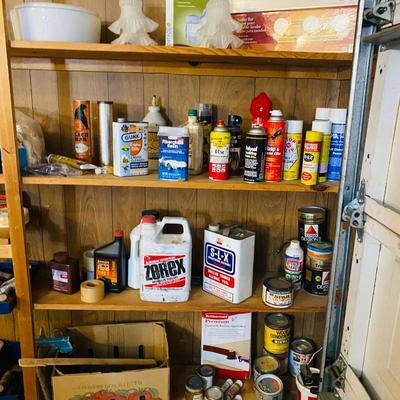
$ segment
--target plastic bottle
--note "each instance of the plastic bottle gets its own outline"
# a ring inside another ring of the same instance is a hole
[[[243,386],[243,382],[241,380],[237,380],[227,391],[225,394],[225,400],[233,400],[235,397],[240,391]]]
[[[95,278],[98,279],[104,280],[106,285],[106,290],[110,292],[121,292],[126,287],[127,279],[127,263],[123,235],[123,231],[116,231],[114,241],[106,245],[95,250],[94,254],[95,262]]]
[[[185,126],[189,132],[189,175],[197,175],[201,173],[203,169],[203,146],[204,142],[203,131],[203,127],[198,121],[198,113],[196,109],[188,109],[188,121]]]
[[[327,174],[329,158],[331,137],[331,122],[328,120],[315,120],[312,124],[312,131],[322,132],[322,141],[320,159],[318,174],[318,182],[322,183],[327,181]]]
[[[158,166],[158,149],[159,145],[158,136],[159,127],[167,125],[167,121],[161,113],[158,104],[157,96],[153,94],[152,100],[152,104],[148,108],[148,112],[142,121],[148,123],[148,147],[149,169],[153,170],[157,170]]]
[[[330,119],[332,123],[331,133],[332,131],[331,139],[328,168],[327,177],[328,181],[339,181],[341,176],[342,159],[343,159],[344,142],[346,127],[347,109],[331,109]]]
[[[304,252],[300,245],[300,242],[297,240],[292,240],[287,248],[285,252],[284,261],[284,272],[285,278],[292,281],[295,290],[299,290],[301,287],[303,268],[304,256]]]
[[[234,383],[232,379],[228,378],[225,382],[221,387],[222,392],[225,393],[233,384]]]

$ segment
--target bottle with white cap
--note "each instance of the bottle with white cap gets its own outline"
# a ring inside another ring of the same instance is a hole
[[[288,181],[295,180],[299,179],[299,174],[301,162],[301,151],[303,139],[303,120],[287,120],[287,132],[285,142],[284,164],[283,173],[283,180]]]
[[[343,155],[347,113],[347,109],[331,109],[330,119],[332,123],[331,132],[331,140],[328,166],[327,177],[328,181],[339,181],[341,176],[341,171]]]
[[[235,397],[240,391],[243,386],[243,382],[240,380],[236,380],[233,385],[229,388],[225,394],[225,399],[228,400],[233,400]]]
[[[318,175],[318,182],[322,183],[327,181],[327,174],[329,158],[331,137],[331,122],[328,120],[320,120],[318,119],[312,122],[312,131],[320,132],[323,134],[322,141],[320,160]]]
[[[315,116],[315,120],[330,120],[331,110],[331,108],[324,108],[318,107],[320,108],[316,108]]]

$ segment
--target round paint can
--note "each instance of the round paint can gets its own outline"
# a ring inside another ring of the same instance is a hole
[[[275,355],[280,354],[287,352],[289,348],[291,329],[291,322],[290,317],[282,313],[274,313],[266,315],[265,320],[264,343],[264,347],[266,351]]]
[[[300,338],[293,340],[290,346],[289,353],[289,371],[292,376],[296,377],[300,373],[300,369],[301,365],[308,364],[316,350],[316,346],[312,340],[307,338]]]
[[[323,208],[315,206],[311,206],[307,207],[301,208],[298,211],[298,218],[299,216],[298,225],[298,236],[302,247],[305,248],[308,242],[314,242],[324,240],[326,240],[326,210]]]
[[[283,384],[280,378],[275,375],[271,374],[263,374],[258,377],[255,382],[255,386],[256,398],[258,400],[283,400]]]
[[[282,277],[275,277],[266,279],[263,284],[263,300],[264,304],[274,308],[288,308],[293,305],[294,295],[294,290],[293,283],[287,279]]]
[[[279,375],[283,375],[287,373],[288,371],[288,358],[289,352],[287,351],[281,354],[273,354],[269,352],[264,348],[263,351],[264,354],[268,356],[273,356],[278,360],[279,364],[279,369],[276,374]]]
[[[220,387],[216,386],[211,386],[213,387],[208,388],[205,392],[204,400],[223,400],[224,395]]]
[[[258,377],[258,376],[266,374],[278,374],[280,370],[280,364],[278,359],[273,355],[262,355],[264,356],[257,357],[254,362],[254,379],[255,381]]]

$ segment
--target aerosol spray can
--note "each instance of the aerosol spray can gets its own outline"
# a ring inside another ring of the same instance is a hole
[[[320,155],[322,139],[323,134],[320,132],[311,131],[307,131],[306,136],[304,147],[303,159],[301,179],[301,183],[305,185],[316,185],[318,181],[318,172]]]
[[[99,116],[99,133],[100,155],[99,159],[101,167],[102,166],[108,167],[107,168],[108,173],[112,173],[113,159],[113,137],[112,133],[113,113],[113,101],[98,101]]]
[[[285,143],[284,163],[283,180],[288,181],[295,180],[299,179],[299,175],[301,164],[301,154],[303,138],[303,121],[299,120],[287,120],[287,131]]]
[[[312,131],[320,132],[323,134],[322,139],[321,153],[320,158],[318,176],[318,182],[322,183],[327,181],[327,174],[329,158],[330,147],[331,137],[331,122],[328,120],[315,120],[312,124]]]
[[[213,180],[227,180],[229,177],[229,160],[230,138],[231,136],[226,126],[225,125],[224,120],[220,119],[210,135],[210,150],[209,173],[209,178]]]
[[[92,143],[92,132],[91,128],[90,107],[90,100],[73,100],[72,104],[73,110],[74,120],[73,124],[74,138],[74,158],[83,161],[87,163],[91,163],[93,154]]]
[[[241,126],[242,122],[242,117],[235,115],[228,115],[228,129],[231,136],[230,141],[230,145],[229,164],[230,162],[229,175],[232,176],[240,176],[241,172],[241,162],[242,140],[242,130]]]
[[[272,110],[270,118],[265,125],[267,138],[265,172],[265,181],[270,182],[278,182],[282,180],[283,164],[286,130],[287,123],[283,117],[282,111],[278,110]]]
[[[327,179],[330,181],[339,181],[341,176],[341,169],[343,156],[344,144],[344,139],[346,127],[347,109],[331,109],[330,119],[332,123],[331,133],[332,131],[328,166]]]
[[[252,183],[264,181],[265,163],[265,158],[266,136],[265,132],[262,126],[254,126],[248,133],[246,138],[245,151],[244,181]]]

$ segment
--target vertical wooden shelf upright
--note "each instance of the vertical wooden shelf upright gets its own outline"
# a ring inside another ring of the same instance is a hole
[[[10,232],[11,250],[16,286],[18,323],[22,354],[27,357],[34,357],[35,353],[34,336],[33,309],[27,251],[25,239],[25,227],[22,202],[21,177],[19,171],[18,149],[15,128],[14,108],[13,104],[11,70],[8,53],[5,2],[0,0],[0,94],[1,98],[0,105],[0,140],[5,187],[10,223]],[[23,374],[24,378],[25,398],[34,400],[37,398],[35,370],[26,369]]]

